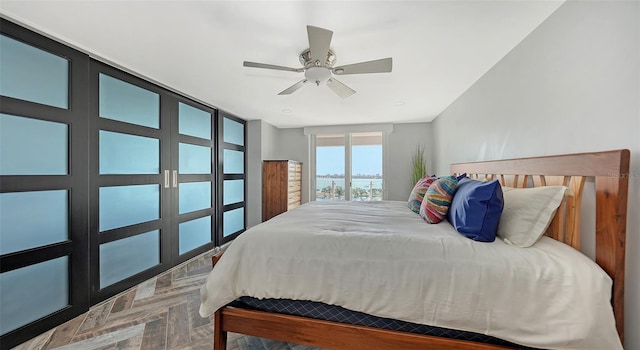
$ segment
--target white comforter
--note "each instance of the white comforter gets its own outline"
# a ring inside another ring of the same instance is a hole
[[[610,302],[611,280],[601,268],[576,250],[546,237],[530,248],[519,248],[507,245],[498,239],[492,243],[475,242],[460,235],[446,222],[431,226],[408,209],[405,202],[312,202],[278,216],[243,233],[233,242],[212,271],[201,291],[200,313],[204,318],[240,296],[318,301],[378,316],[418,323],[486,334],[527,346],[554,349],[621,349]]]

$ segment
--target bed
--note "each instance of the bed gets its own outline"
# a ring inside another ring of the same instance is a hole
[[[406,202],[356,203],[309,203],[252,228],[236,239],[224,253],[213,257],[214,268],[201,291],[202,302],[200,312],[203,317],[214,313],[214,349],[225,349],[227,331],[331,349],[474,349],[541,348],[573,349],[621,348],[624,332],[624,261],[629,158],[629,150],[612,151],[456,164],[451,165],[451,174],[466,173],[469,178],[485,181],[498,180],[503,187],[520,188],[562,185],[568,188],[543,238],[529,248],[512,247],[498,239],[491,244],[475,242],[460,235],[446,222],[431,226],[427,234],[416,231],[428,225],[406,208]],[[287,300],[319,302],[382,318],[490,336],[507,342],[501,343],[442,337],[267,311],[238,302],[243,297],[259,300]],[[580,212],[585,181],[594,178],[596,213],[596,264],[580,253]],[[519,277],[527,268],[540,278],[533,281]],[[474,272],[468,268],[486,260],[487,265]],[[484,276],[501,275],[499,283]],[[556,275],[548,273],[556,268],[560,268]],[[303,234],[314,229],[315,235]]]

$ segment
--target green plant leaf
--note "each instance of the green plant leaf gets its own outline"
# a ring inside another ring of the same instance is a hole
[[[416,146],[416,149],[411,161],[411,168],[412,172],[411,185],[412,187],[416,183],[427,174],[426,165],[426,159],[424,155],[425,150],[425,146],[420,144]]]

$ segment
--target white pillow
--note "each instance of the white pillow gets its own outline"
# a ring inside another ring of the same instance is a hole
[[[508,244],[520,247],[530,247],[540,239],[546,231],[557,209],[561,203],[567,188],[564,186],[542,186],[544,187],[526,188],[515,188],[503,187],[504,208],[500,220],[497,232],[497,236],[501,238]]]

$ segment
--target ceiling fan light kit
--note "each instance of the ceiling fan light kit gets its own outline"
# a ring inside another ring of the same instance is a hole
[[[324,83],[339,96],[343,98],[350,96],[356,92],[333,77],[332,74],[340,75],[391,72],[392,68],[392,58],[387,58],[341,66],[333,67],[336,61],[336,54],[329,48],[333,32],[329,30],[312,26],[307,26],[309,44],[309,48],[305,50],[298,56],[303,68],[294,68],[268,64],[244,61],[243,66],[247,67],[289,71],[299,73],[304,71],[305,78],[279,93],[279,95],[288,95],[298,90],[310,82],[319,86]]]

